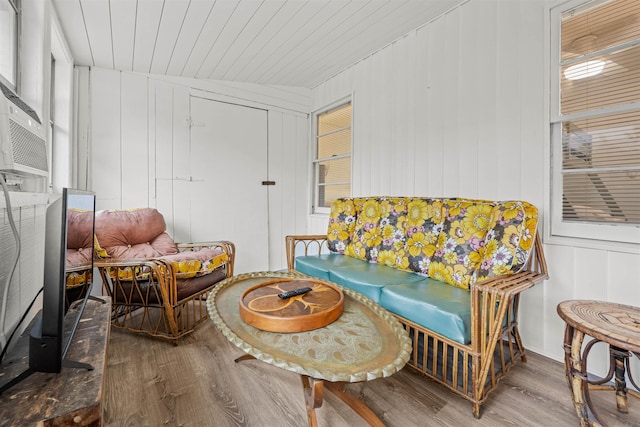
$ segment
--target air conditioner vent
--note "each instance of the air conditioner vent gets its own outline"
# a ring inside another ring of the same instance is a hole
[[[49,170],[47,155],[48,151],[46,140],[46,128],[29,113],[34,111],[29,108],[23,109],[24,102],[15,102],[20,99],[14,94],[8,94],[3,91],[0,95],[0,172],[32,177],[47,177]]]
[[[46,142],[42,139],[13,120],[9,120],[11,139],[13,143],[12,149],[14,162],[32,168],[42,171],[48,171],[46,147]]]

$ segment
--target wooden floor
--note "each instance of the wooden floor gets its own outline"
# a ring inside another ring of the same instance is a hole
[[[112,328],[106,368],[105,425],[113,426],[305,426],[307,422],[300,376],[256,360],[233,363],[244,352],[233,346],[217,331],[212,322],[208,321],[175,346],[168,342]],[[572,405],[562,364],[529,352],[527,363],[517,365],[485,405],[481,419],[472,418],[470,403],[408,368],[388,378],[347,386],[350,391],[359,395],[388,426],[578,426],[579,422]],[[598,411],[610,426],[640,426],[640,400],[629,398],[630,415],[618,414],[615,410],[615,398],[612,392],[592,392]],[[366,425],[349,407],[327,392],[323,406],[317,410],[319,425],[333,427]]]

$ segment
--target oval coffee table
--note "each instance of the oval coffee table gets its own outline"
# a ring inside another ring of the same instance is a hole
[[[323,404],[323,386],[350,406],[372,426],[384,425],[374,412],[356,397],[346,391],[344,387],[346,383],[367,381],[391,375],[403,368],[409,358],[412,349],[410,337],[394,316],[369,299],[360,294],[345,288],[341,288],[344,294],[344,305],[342,315],[335,321],[323,327],[303,332],[286,333],[265,331],[249,325],[241,319],[239,305],[240,298],[247,289],[268,281],[293,278],[309,278],[297,272],[258,272],[238,275],[224,280],[210,293],[207,302],[209,314],[214,323],[227,339],[248,354],[237,359],[236,362],[254,358],[301,375],[309,425],[317,426],[315,410]],[[313,278],[316,283],[334,284]]]

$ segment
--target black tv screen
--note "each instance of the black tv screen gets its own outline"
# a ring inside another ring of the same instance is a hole
[[[30,333],[29,350],[29,369],[34,372],[60,372],[72,339],[81,317],[83,309],[90,294],[93,276],[93,247],[95,207],[95,195],[91,192],[65,188],[61,197],[49,205],[46,212],[43,297],[41,317],[37,319]],[[73,310],[75,318],[65,320],[67,309],[67,279],[71,273],[80,273],[82,280],[86,281],[81,299],[74,303],[82,306],[77,310]],[[70,325],[65,330],[65,324]]]

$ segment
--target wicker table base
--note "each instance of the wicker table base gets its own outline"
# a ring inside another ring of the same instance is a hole
[[[566,323],[564,342],[565,354],[565,369],[574,404],[581,426],[606,426],[605,422],[601,420],[592,404],[589,390],[615,390],[617,408],[619,412],[628,413],[627,394],[640,397],[636,391],[627,389],[626,377],[637,390],[638,388],[629,369],[629,358],[633,355],[640,358],[640,308],[607,302],[575,300],[561,302],[557,308],[557,312]],[[609,345],[610,367],[606,377],[599,380],[589,380],[587,372],[587,359],[592,346],[599,342],[604,342]],[[594,337],[582,348],[585,335]],[[615,383],[608,384],[613,378]]]
[[[240,298],[246,290],[263,282],[286,278],[298,278],[307,277],[297,273],[264,272],[243,274],[225,280],[209,294],[207,304],[211,319],[227,339],[247,353],[235,361],[254,359],[300,374],[304,392],[309,426],[317,426],[315,409],[322,405],[324,389],[331,391],[373,426],[383,426],[376,414],[361,401],[344,390],[345,383],[367,381],[391,375],[401,369],[408,361],[411,350],[411,341],[401,324],[392,315],[364,296],[348,289],[342,289],[344,296],[344,309],[342,315],[332,323],[314,330],[290,333],[270,332],[258,329],[241,320],[239,305]],[[320,283],[337,286],[329,282],[313,279]]]

